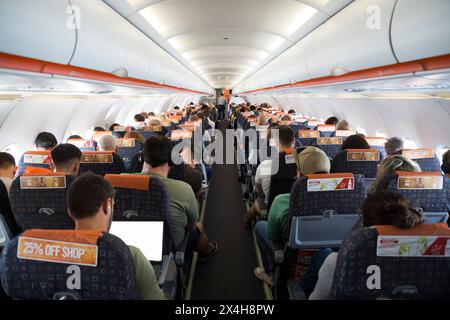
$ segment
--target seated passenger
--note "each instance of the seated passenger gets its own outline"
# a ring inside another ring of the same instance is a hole
[[[10,154],[6,152],[0,152],[0,179],[3,183],[5,186],[9,197],[11,185],[14,179],[15,175],[17,171],[17,168],[14,157]]]
[[[386,191],[382,191],[369,195],[364,201],[361,209],[363,227],[368,227],[378,225],[389,225],[404,229],[410,229],[424,222],[423,216],[412,208],[411,203],[400,194]],[[338,253],[332,253],[327,256],[319,270],[318,269],[319,262],[313,266],[314,270],[308,270],[308,273],[316,273],[318,279],[314,289],[309,298],[311,300],[325,300],[330,298],[331,291]]]
[[[49,151],[58,144],[56,137],[51,133],[47,132],[42,132],[40,133],[39,133],[35,140],[35,142],[36,150],[41,151]]]
[[[142,143],[143,145],[145,141],[145,138],[138,132],[134,131],[130,131],[125,134],[124,139],[128,139],[133,138]]]
[[[357,135],[352,135],[346,138],[342,145],[341,146],[341,150],[354,149],[370,149],[369,145],[363,136],[356,134]]]
[[[93,132],[102,132],[107,131],[102,127],[97,126],[93,128]]]
[[[333,116],[331,117],[329,117],[325,122],[326,125],[337,125],[339,120],[338,119],[337,117]]]
[[[144,157],[144,164],[142,174],[156,177],[165,183],[169,193],[172,225],[172,234],[175,246],[179,246],[185,235],[186,231],[193,231],[189,240],[189,248],[194,250],[199,253],[200,260],[204,261],[214,255],[218,247],[217,242],[213,241],[209,241],[202,224],[197,222],[198,216],[198,209],[195,195],[191,187],[187,183],[168,178],[169,168],[169,163],[171,159],[172,143],[166,137],[158,136],[148,138],[145,142],[143,151]]]
[[[375,180],[369,188],[367,193],[373,193],[385,190],[388,186],[384,184],[384,178],[390,175],[393,175],[397,171],[421,172],[420,166],[416,162],[401,155],[394,155],[386,158],[380,163],[378,168],[377,175]]]
[[[346,120],[342,120],[338,122],[336,126],[336,130],[351,130],[349,124]]]
[[[257,168],[255,176],[255,192],[264,196],[264,202],[267,204],[269,197],[271,177],[276,172],[272,172],[272,159],[268,159],[261,162]],[[278,129],[278,140],[276,144],[279,153],[286,149],[291,149],[292,147],[295,136],[293,131],[290,127],[286,126],[280,126]],[[249,209],[246,214],[244,222],[244,226],[248,228],[253,220],[260,214],[261,210],[259,203],[256,200]],[[269,129],[276,128],[274,127],[269,127]],[[273,132],[270,129],[270,134]]]
[[[288,111],[288,115],[293,116],[297,115],[296,114],[295,110],[291,109]]]
[[[85,173],[73,181],[69,187],[67,193],[67,206],[69,215],[75,222],[75,230],[97,230],[109,232],[113,218],[115,190],[111,184],[101,176],[90,173]],[[152,265],[138,248],[129,245],[135,268],[135,279],[137,291],[140,298],[144,300],[164,300],[165,298],[161,290],[158,285]]]
[[[98,151],[109,151],[116,152],[117,150],[117,141],[113,136],[109,135],[102,135],[98,141],[97,146]]]
[[[68,141],[74,139],[84,139],[79,135],[72,135],[68,137],[67,140]]]
[[[142,129],[145,125],[145,117],[141,114],[136,114],[134,117],[134,123],[131,125],[136,129]]]
[[[53,166],[54,172],[65,173],[76,177],[78,175],[82,153],[79,148],[71,144],[59,144],[51,151],[51,155]]]
[[[115,131],[115,127],[119,127],[120,125],[121,124],[114,123],[109,127],[109,131],[114,132]]]
[[[282,241],[283,230],[286,230],[288,218],[290,197],[290,192],[276,196],[270,209],[267,221],[262,220],[255,223],[255,232],[263,258],[264,265],[264,269],[257,267],[254,271],[256,277],[270,285],[274,285],[271,275],[269,260],[272,255],[272,241]],[[298,173],[298,177],[305,176],[312,174],[325,174],[330,172],[331,163],[325,152],[315,147],[310,146],[300,151],[300,153],[294,152],[294,156],[296,159]]]
[[[450,176],[450,150],[449,150],[445,152],[442,157],[442,163],[441,168],[444,174],[446,174],[449,178]]]
[[[402,139],[397,137],[392,137],[386,141],[385,146],[385,150],[387,155],[389,156],[399,154],[401,154],[401,151],[404,147],[404,143]]]

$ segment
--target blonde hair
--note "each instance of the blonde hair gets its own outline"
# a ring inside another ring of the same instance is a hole
[[[125,134],[124,138],[133,138],[142,143],[146,142],[145,141],[145,138],[139,133],[135,131],[129,131]]]
[[[349,125],[349,124],[346,120],[343,120],[339,121],[336,127],[336,130],[350,130]]]
[[[394,155],[386,158],[381,162],[378,169],[377,176],[375,180],[369,188],[368,193],[374,193],[378,191],[383,191],[379,190],[382,186],[380,185],[382,180],[387,176],[395,173],[395,171],[400,171],[419,172],[421,171],[420,167],[416,162],[405,157],[400,155]]]

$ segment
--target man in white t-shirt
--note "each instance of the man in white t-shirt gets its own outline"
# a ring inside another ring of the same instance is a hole
[[[269,197],[271,177],[278,172],[273,172],[277,166],[272,166],[273,159],[268,159],[261,162],[258,167],[256,171],[255,180],[255,191],[260,194],[262,193],[264,196],[264,202],[267,204]],[[280,152],[286,149],[292,149],[294,138],[295,136],[293,131],[290,127],[286,126],[280,126],[278,130],[278,141],[276,141],[276,145],[279,153]],[[252,221],[256,219],[257,215],[259,215],[261,211],[258,201],[255,201],[250,209],[247,211],[244,223],[245,227],[249,227]],[[278,154],[277,152],[275,160],[278,161]]]
[[[5,186],[9,197],[10,189],[11,185],[15,176],[17,169],[17,168],[14,157],[10,154],[5,152],[0,152],[0,179],[3,183]]]

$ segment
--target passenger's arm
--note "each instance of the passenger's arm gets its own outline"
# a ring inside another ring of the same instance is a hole
[[[165,296],[159,286],[155,275],[153,267],[140,250],[134,247],[130,246],[130,250],[133,257],[134,264],[135,268],[135,278],[137,290],[139,295],[140,299],[145,300],[165,300]]]
[[[325,260],[322,266],[319,271],[318,276],[318,280],[314,290],[309,297],[309,300],[325,300],[330,299],[331,294],[331,290],[336,266],[337,257],[338,253],[331,253]]]

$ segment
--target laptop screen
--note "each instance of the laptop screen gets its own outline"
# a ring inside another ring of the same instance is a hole
[[[163,221],[113,221],[111,225],[110,233],[118,237],[127,244],[135,247],[141,250],[141,251],[149,261],[153,261],[157,262],[162,261],[163,251]]]

